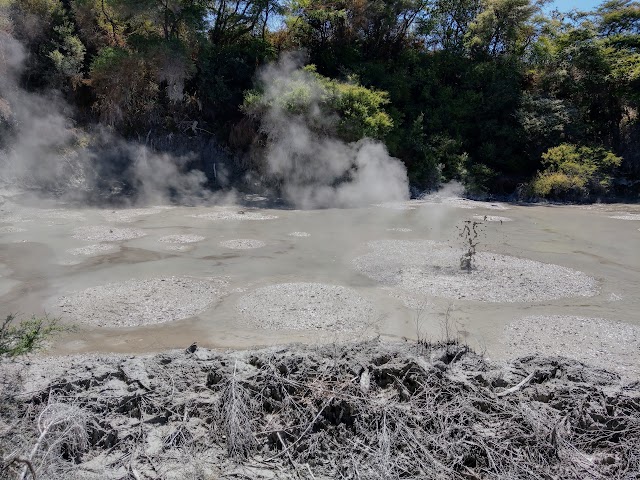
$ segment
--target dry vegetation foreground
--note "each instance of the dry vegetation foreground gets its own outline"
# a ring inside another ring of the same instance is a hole
[[[56,358],[41,357],[5,366],[0,410],[1,452],[5,461],[1,478],[31,478],[33,469],[38,479],[212,479],[216,478],[394,479],[535,479],[640,478],[640,383],[627,383],[616,375],[559,357],[526,357],[505,365],[492,364],[462,346],[454,344],[425,345],[377,342],[323,346],[289,346],[250,352],[221,353],[197,348],[145,356],[79,356]]]

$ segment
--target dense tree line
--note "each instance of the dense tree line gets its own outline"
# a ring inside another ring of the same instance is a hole
[[[555,197],[581,200],[611,193],[629,193],[640,177],[640,2],[632,0],[607,0],[593,11],[543,14],[544,0],[1,0],[3,15],[0,26],[25,44],[30,53],[22,81],[28,90],[58,89],[75,108],[79,122],[104,122],[125,136],[143,135],[150,130],[189,135],[212,135],[239,155],[250,151],[258,136],[256,117],[265,102],[255,88],[256,72],[288,50],[306,53],[306,68],[332,95],[329,102],[342,120],[336,133],[351,141],[367,135],[384,139],[392,155],[405,161],[413,184],[426,189],[452,179],[463,181],[471,193],[519,194],[524,197]]]

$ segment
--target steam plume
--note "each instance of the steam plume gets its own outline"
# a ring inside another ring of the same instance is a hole
[[[335,119],[322,117],[320,106],[322,88],[311,74],[299,70],[300,64],[295,55],[284,55],[278,63],[270,65],[261,72],[260,79],[264,92],[265,103],[271,106],[261,122],[261,129],[269,139],[266,154],[267,172],[280,180],[285,197],[296,206],[303,208],[360,206],[378,202],[403,201],[409,198],[408,180],[405,167],[401,161],[390,156],[384,144],[370,139],[347,143],[318,131]],[[285,92],[296,88],[301,80],[311,96],[310,108],[302,114],[293,114],[281,107],[276,100]]]
[[[75,127],[71,120],[72,112],[57,92],[38,93],[30,92],[20,87],[20,78],[27,55],[23,45],[6,31],[0,31],[0,182],[6,186],[57,195],[72,200],[82,200],[113,197],[126,193],[131,194],[131,200],[137,203],[161,203],[171,199],[181,202],[201,201],[205,191],[203,187],[206,180],[204,173],[196,170],[184,173],[193,155],[175,157],[166,153],[157,153],[144,145],[126,141],[98,125],[91,132]]]

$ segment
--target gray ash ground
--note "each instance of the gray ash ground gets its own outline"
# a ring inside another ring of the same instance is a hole
[[[437,242],[424,241],[381,240],[367,243],[371,252],[354,259],[353,264],[360,272],[388,286],[393,286],[409,292],[426,294],[442,298],[473,300],[485,302],[535,302],[570,297],[589,297],[597,294],[597,282],[591,277],[582,273],[562,266],[537,262],[532,260],[485,252],[478,253],[474,256],[475,268],[469,273],[459,267],[463,251]]]
[[[570,480],[601,479],[632,480],[640,473],[640,384],[625,384],[619,376],[564,358],[532,356],[500,365],[488,362],[459,345],[372,342],[321,346],[285,346],[260,350],[222,353],[199,348],[148,355],[83,355],[64,357],[41,357],[15,363],[0,372],[0,450],[32,459],[39,480],[68,479],[304,479],[454,479],[519,480],[544,478]],[[36,426],[52,418],[60,418],[60,427],[44,437],[45,442],[34,448],[41,433]],[[17,476],[19,465],[9,465],[4,473]]]
[[[119,327],[135,327],[152,324],[156,324],[184,319],[200,313],[221,297],[220,287],[209,281],[183,277],[169,277],[140,280],[132,280],[93,287],[61,297],[57,303],[56,310],[72,322],[110,328]]]

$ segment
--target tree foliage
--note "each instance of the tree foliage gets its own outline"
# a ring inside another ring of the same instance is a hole
[[[304,50],[309,68],[296,72],[322,86],[320,106],[340,118],[329,129],[350,141],[367,136],[384,139],[392,155],[405,161],[413,184],[425,189],[451,179],[464,181],[472,192],[509,194],[547,170],[542,154],[565,144],[591,148],[595,144],[623,159],[614,174],[632,183],[640,179],[640,3],[636,0],[607,0],[594,10],[544,14],[540,0],[7,0],[0,24],[27,45],[28,53],[23,81],[29,89],[60,89],[86,121],[104,121],[125,135],[141,135],[153,130],[192,135],[211,131],[222,143],[248,125],[248,119],[271,101],[294,102],[288,107],[305,108],[304,80],[297,79],[301,90],[284,93],[282,98],[265,100],[256,81],[264,66],[286,51]],[[186,128],[196,122],[200,130]]]

